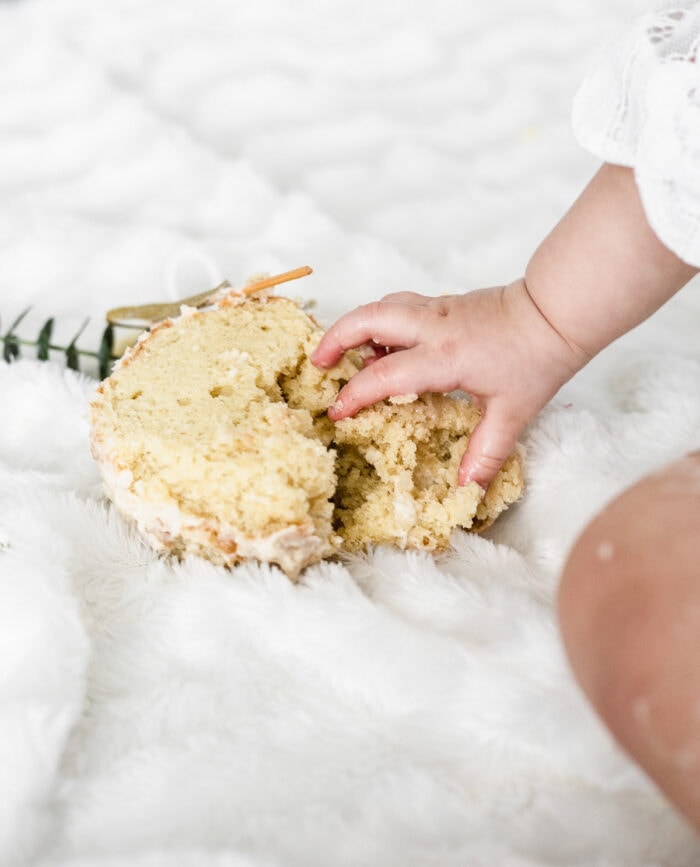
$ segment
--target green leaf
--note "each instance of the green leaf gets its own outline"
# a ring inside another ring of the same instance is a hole
[[[90,319],[86,319],[81,327],[65,351],[67,368],[78,371],[79,369],[79,351],[76,345],[77,341],[80,337],[87,326]]]
[[[12,336],[15,330],[30,311],[32,307],[29,307],[22,311],[10,327],[8,331],[6,336]]]
[[[65,353],[66,359],[66,364],[68,368],[79,372],[79,354],[75,345],[71,343],[66,349]]]
[[[49,357],[50,342],[54,323],[54,318],[49,318],[42,328],[37,339],[37,356],[38,360],[47,361]]]
[[[10,362],[20,357],[20,347],[17,338],[11,335],[4,337],[3,357],[6,362]]]
[[[29,312],[31,308],[26,308],[16,319],[2,339],[4,340],[3,357],[6,362],[10,362],[20,357],[20,346],[19,339],[15,336],[14,332],[25,317]]]
[[[99,375],[99,379],[104,379],[109,375],[112,362],[113,343],[114,331],[113,327],[110,323],[105,329],[103,333],[98,353]]]

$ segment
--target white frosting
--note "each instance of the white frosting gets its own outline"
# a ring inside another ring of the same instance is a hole
[[[232,565],[249,558],[276,563],[291,577],[296,577],[305,566],[333,553],[333,543],[322,539],[315,531],[313,524],[288,526],[265,536],[248,536],[233,526],[215,524],[211,521],[183,512],[175,502],[165,503],[148,502],[134,492],[133,475],[129,470],[118,469],[101,455],[94,443],[93,448],[102,469],[105,492],[118,510],[134,522],[141,533],[149,539],[159,551],[176,550],[195,551],[201,546],[215,551],[223,564]]]
[[[395,395],[388,398],[388,402],[395,405],[400,405],[409,404],[415,402],[418,398],[418,393],[407,393],[400,395]]]
[[[416,519],[416,506],[414,498],[410,493],[402,491],[398,491],[394,497],[393,506],[394,517],[397,523],[402,526],[407,530],[414,526]]]
[[[300,527],[290,526],[263,537],[253,537],[237,536],[234,540],[237,546],[237,552],[240,557],[257,559],[262,561],[278,563],[287,574],[295,576],[307,565],[333,552],[331,546],[314,533],[304,533]]]

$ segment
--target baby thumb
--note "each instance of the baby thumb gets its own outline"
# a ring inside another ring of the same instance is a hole
[[[522,428],[513,418],[504,417],[494,410],[489,410],[484,416],[472,433],[467,448],[460,465],[458,479],[460,486],[475,480],[485,491],[514,447]]]

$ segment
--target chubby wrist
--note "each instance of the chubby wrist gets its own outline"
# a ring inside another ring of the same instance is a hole
[[[568,380],[589,361],[591,356],[580,346],[559,329],[540,306],[528,283],[528,270],[526,274],[504,287],[504,302],[518,319],[520,332],[532,345],[532,356],[540,360],[540,374],[552,379],[559,386]]]

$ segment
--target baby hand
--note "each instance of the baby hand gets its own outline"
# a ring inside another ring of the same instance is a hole
[[[389,350],[355,375],[341,390],[327,414],[335,421],[354,415],[358,410],[390,396],[431,391],[446,393],[459,389],[467,392],[483,416],[472,436],[459,470],[459,484],[475,481],[485,489],[499,470],[526,424],[587,360],[559,334],[536,307],[522,278],[507,286],[474,291],[464,295],[428,297],[407,291],[388,295],[380,301],[361,306],[340,318],[326,333],[310,359],[317,367],[328,368],[336,364],[345,351],[370,341]]]

